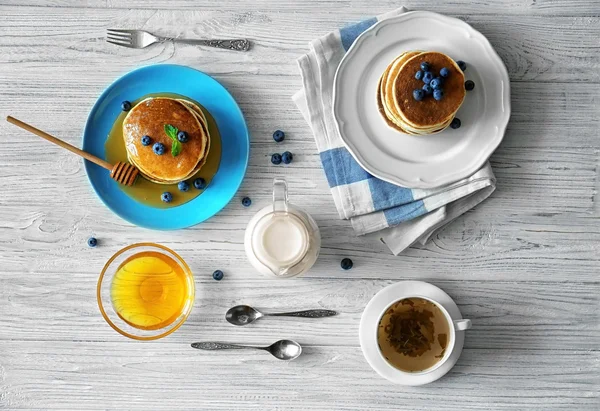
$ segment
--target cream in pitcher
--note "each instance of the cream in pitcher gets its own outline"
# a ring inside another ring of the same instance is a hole
[[[313,218],[301,209],[289,203],[286,180],[282,178],[275,178],[273,190],[273,204],[262,209],[250,220],[245,233],[245,247],[246,253],[252,265],[261,273],[282,278],[295,276],[307,272],[313,265],[318,257],[321,241],[320,233],[317,225]]]

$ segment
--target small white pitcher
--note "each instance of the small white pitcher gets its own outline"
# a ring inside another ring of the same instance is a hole
[[[280,177],[276,177],[273,184],[273,204],[262,209],[250,220],[245,233],[245,249],[249,260],[253,267],[263,274],[283,278],[296,276],[307,272],[314,264],[319,254],[321,243],[320,231],[314,219],[306,212],[288,202],[288,191],[286,179]]]

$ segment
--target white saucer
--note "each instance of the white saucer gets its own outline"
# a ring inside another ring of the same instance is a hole
[[[420,296],[432,299],[442,305],[450,315],[454,321],[462,318],[460,310],[450,296],[438,287],[428,283],[417,281],[405,281],[388,286],[376,294],[367,305],[362,315],[359,330],[359,339],[364,356],[368,363],[378,374],[394,383],[405,385],[415,386],[427,384],[437,380],[449,372],[459,359],[464,345],[464,332],[456,332],[454,349],[444,364],[428,373],[420,373],[413,375],[401,372],[388,363],[379,352],[377,341],[377,330],[379,320],[384,311],[391,303],[407,297]]]
[[[379,22],[359,36],[341,61],[335,76],[333,113],[342,139],[350,152],[361,166],[371,174],[383,180],[406,187],[423,189],[439,187],[468,177],[480,169],[501,142],[510,116],[510,84],[508,74],[503,62],[483,35],[461,20],[430,12],[417,11],[405,13]],[[468,93],[456,116],[463,122],[459,129],[447,129],[434,135],[418,136],[404,134],[388,126],[379,111],[377,104],[377,86],[381,75],[392,60],[402,53],[411,50],[438,51],[468,63],[464,78],[474,81],[476,87]]]

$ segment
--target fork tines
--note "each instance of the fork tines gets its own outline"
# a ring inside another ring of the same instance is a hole
[[[107,29],[107,42],[117,45],[128,47],[132,47],[132,30],[111,29]]]

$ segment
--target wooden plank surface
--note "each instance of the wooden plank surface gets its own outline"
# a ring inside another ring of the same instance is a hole
[[[0,125],[0,312],[0,409],[391,410],[563,409],[597,410],[600,404],[600,170],[600,7],[596,0],[407,1],[407,7],[442,12],[465,20],[488,37],[507,66],[512,83],[512,118],[504,141],[491,160],[499,185],[492,197],[448,226],[423,247],[413,248],[396,257],[374,240],[355,237],[349,223],[338,219],[309,129],[289,97],[301,86],[295,59],[307,50],[308,41],[341,25],[398,7],[394,2],[296,0],[288,3],[271,0],[224,2],[177,0],[0,1],[0,116],[11,114],[79,146],[87,113],[104,87],[120,75],[140,65],[166,62],[193,66],[218,78],[241,104],[252,135],[250,167],[239,194],[221,213],[199,226],[176,232],[155,232],[131,226],[103,207],[88,185],[82,161],[2,121]],[[413,388],[390,385],[373,372],[362,356],[357,334],[361,313],[371,297],[383,287],[403,279],[427,280],[446,290],[475,325],[466,337],[464,354],[449,375],[433,385]],[[195,272],[198,297],[188,323],[165,340],[145,344],[126,340],[108,327],[99,315],[95,298],[96,277],[107,258],[124,245],[141,241],[157,241],[180,252]],[[313,214],[322,229],[323,250],[315,268],[303,278],[276,282],[261,277],[246,263],[242,234],[251,215],[270,201],[271,179],[278,174],[288,178],[293,201]],[[251,53],[231,53],[169,43],[140,50],[117,48],[103,41],[108,27],[132,27],[187,37],[247,36],[256,42]],[[204,354],[188,348],[191,341],[213,339],[265,344],[284,337],[295,338],[306,347],[303,357],[291,364],[276,362],[259,353]],[[272,310],[317,307],[339,310],[340,317],[310,322],[270,319],[240,330],[224,322],[224,311],[241,302]],[[268,160],[275,147],[270,136],[276,127],[287,131],[286,148],[295,153],[294,164],[275,168]],[[339,269],[339,259],[349,256],[356,264],[350,272]],[[100,239],[100,247],[89,250],[84,242],[92,234]],[[223,282],[212,281],[211,272],[218,268],[226,271]],[[254,200],[251,209],[242,207],[239,200],[247,194]]]
[[[412,10],[429,10],[447,14],[459,12],[469,14],[479,14],[502,15],[525,14],[583,16],[598,16],[597,4],[592,0],[507,0],[499,1],[477,0],[450,0],[443,2],[435,0],[407,0],[400,2],[389,0],[382,0],[365,5],[364,0],[298,0],[275,3],[269,0],[239,0],[220,2],[218,9],[233,13],[243,10],[271,10],[296,12],[300,15],[310,14],[314,15],[317,9],[322,17],[328,15],[332,18],[355,15],[364,17],[383,13],[403,5]],[[195,2],[187,0],[152,0],[151,2],[143,0],[80,0],[76,1],[64,0],[3,0],[2,4],[17,7],[25,5],[48,8],[94,8],[139,9],[191,10],[210,11],[217,9],[210,2],[204,1]]]

